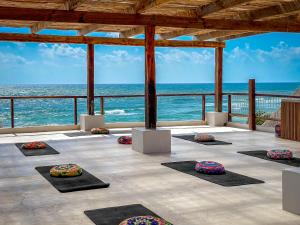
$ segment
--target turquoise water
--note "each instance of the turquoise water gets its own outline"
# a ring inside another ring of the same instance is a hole
[[[54,99],[44,100],[35,99],[31,100],[15,100],[15,127],[46,125],[74,124],[73,113],[73,99]],[[158,120],[164,121],[171,120],[196,120],[201,119],[202,110],[201,101],[201,96],[197,97],[158,97]],[[7,85],[5,86],[0,86],[0,96],[29,96],[82,95],[86,95],[86,85]],[[144,121],[144,98],[122,98],[120,99],[105,99],[105,118],[107,122],[119,122]],[[144,94],[144,84],[97,84],[95,87],[95,95],[115,95]],[[214,91],[214,84],[157,84],[157,91],[159,94],[166,93],[210,93]],[[257,92],[265,93],[292,94],[296,89],[300,87],[300,82],[298,83],[257,83]],[[10,109],[9,100],[0,100],[0,118],[5,127],[10,127]],[[247,92],[248,84],[236,84],[226,83],[224,86],[224,92]],[[78,99],[78,115],[86,112],[86,100]],[[206,111],[212,111],[214,107],[214,98],[210,96],[206,100]],[[95,103],[96,112],[100,111],[100,100],[96,98]],[[227,100],[225,96],[223,103],[224,112],[227,110]]]

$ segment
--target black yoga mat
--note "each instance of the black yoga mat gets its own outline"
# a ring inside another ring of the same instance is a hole
[[[263,150],[259,150],[255,151],[239,151],[238,153],[246,155],[255,157],[266,160],[283,164],[296,167],[300,167],[300,159],[298,158],[294,158],[290,160],[287,160],[283,159],[277,160],[271,159],[267,157],[267,151]]]
[[[84,170],[81,176],[73,177],[69,177],[65,178],[61,177],[54,177],[50,176],[50,169],[54,166],[44,166],[42,167],[36,167],[35,169],[46,179],[59,191],[63,193],[77,191],[94,189],[105,188],[109,187],[109,183],[105,183],[96,177]]]
[[[70,133],[64,133],[65,136],[70,137],[77,137],[88,136],[92,136],[91,132],[74,132]]]
[[[199,144],[208,145],[231,145],[232,143],[221,141],[217,140],[208,142],[198,142],[194,140],[194,136],[196,135],[173,135],[173,137],[189,141],[194,142]]]
[[[246,185],[253,184],[258,184],[263,183],[265,182],[254,178],[253,178],[239,174],[232,172],[226,170],[226,173],[221,175],[209,175],[200,173],[196,171],[195,170],[196,161],[182,161],[180,162],[175,162],[163,163],[161,164],[165,166],[176,170],[205,180],[219,185],[227,187],[236,186]]]
[[[45,143],[46,144],[46,148],[45,149],[31,150],[26,150],[22,149],[22,144],[24,143],[19,143],[15,144],[18,149],[26,156],[35,156],[48,155],[59,154],[59,152],[58,152],[50,146],[49,145]]]
[[[90,210],[83,212],[97,225],[119,225],[122,221],[132,217],[139,216],[151,216],[161,218],[153,212],[146,208],[142,205],[138,204],[133,204],[135,205],[128,205],[116,207],[105,208],[101,209]]]

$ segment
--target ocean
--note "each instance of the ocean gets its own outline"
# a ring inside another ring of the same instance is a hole
[[[73,114],[73,99],[29,99],[21,100],[15,100],[15,127],[20,127],[46,125],[65,125],[74,123]],[[201,97],[193,96],[187,97],[158,97],[158,121],[164,121],[197,120],[201,119],[202,112]],[[60,95],[64,96],[71,95],[86,95],[86,85],[82,84],[74,85],[58,85],[0,85],[0,96],[53,96]],[[105,101],[105,118],[106,122],[127,122],[144,121],[144,98],[123,98],[117,99],[107,98]],[[95,95],[119,95],[144,94],[144,84],[95,84]],[[214,90],[214,84],[157,84],[157,94],[184,93],[212,93]],[[293,94],[296,89],[300,87],[300,82],[296,83],[257,83],[256,87],[258,93]],[[10,126],[10,100],[0,100],[0,120],[5,128]],[[245,83],[225,83],[223,87],[223,92],[248,92],[248,85]],[[78,115],[86,112],[86,99],[78,99]],[[211,95],[206,98],[206,111],[213,111],[214,107],[214,99]],[[100,100],[96,98],[95,103],[96,114],[100,112]],[[224,97],[223,106],[225,112],[227,109],[227,99]]]

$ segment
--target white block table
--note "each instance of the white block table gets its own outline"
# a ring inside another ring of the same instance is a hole
[[[292,169],[287,169],[283,170],[282,175],[282,200],[283,210],[299,215],[300,215],[300,168],[290,168]]]
[[[207,112],[206,115],[206,121],[207,121],[209,126],[214,126],[212,127],[220,126],[224,126],[228,121],[228,113],[224,112]]]
[[[93,128],[104,128],[105,126],[104,120],[104,116],[102,115],[91,115],[84,114],[80,115],[80,129],[84,131],[89,131]]]
[[[170,130],[162,129],[153,129],[137,128],[133,128],[132,131],[132,149],[139,152],[147,154],[156,153],[170,153],[171,151],[171,132]]]

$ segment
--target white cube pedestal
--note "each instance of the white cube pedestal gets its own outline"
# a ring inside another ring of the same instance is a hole
[[[133,128],[132,131],[132,149],[138,152],[145,153],[143,154],[160,153],[170,153],[171,151],[171,132],[170,130],[158,129],[153,129],[137,128]]]
[[[287,169],[283,170],[282,175],[282,200],[283,210],[299,215],[300,215],[300,169],[298,168],[290,168],[292,169]]]
[[[206,115],[206,121],[207,121],[209,126],[214,126],[212,127],[220,126],[224,126],[228,121],[228,114],[225,112],[207,112]]]
[[[80,115],[80,129],[84,131],[89,131],[93,128],[104,128],[105,126],[104,120],[104,116],[102,115],[91,115],[84,114]]]

